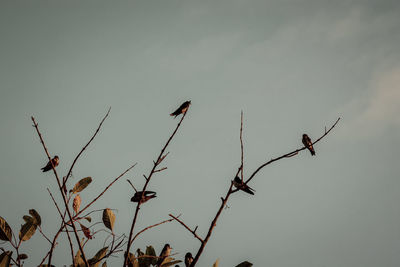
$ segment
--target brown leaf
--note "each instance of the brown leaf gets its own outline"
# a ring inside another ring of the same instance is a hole
[[[90,229],[81,224],[80,225],[82,230],[86,238],[87,237],[88,239],[92,239],[93,237],[91,234]]]
[[[78,214],[79,208],[80,210],[81,198],[79,194],[77,194],[74,199],[73,202],[73,208],[76,214],[77,212]]]
[[[76,183],[73,189],[72,188],[72,193],[76,193],[80,192],[84,189],[92,182],[92,178],[90,177],[86,177],[82,179],[77,183]]]
[[[17,260],[23,260],[28,258],[28,255],[26,254],[19,254],[19,257],[18,255]]]
[[[11,258],[12,254],[12,251],[7,251],[3,252],[0,256],[0,266],[3,267],[9,267],[10,265]]]
[[[115,216],[111,209],[107,208],[103,210],[103,217],[102,217],[104,225],[112,231],[113,231],[113,228],[115,220]]]
[[[41,224],[41,218],[37,211],[35,209],[31,209],[30,208],[29,213],[32,217],[34,220],[34,222],[32,222],[38,226],[42,225]]]
[[[6,241],[11,241],[12,237],[12,231],[10,227],[6,221],[0,216],[0,239]]]

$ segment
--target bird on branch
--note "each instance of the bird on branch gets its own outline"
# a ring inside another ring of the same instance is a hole
[[[191,101],[185,101],[179,108],[169,115],[172,116],[176,116],[174,117],[175,119],[178,115],[186,113],[191,103]]]
[[[52,169],[52,164],[54,167],[54,168],[58,166],[59,164],[59,158],[56,154],[56,156],[54,156],[54,158],[49,161],[45,167],[44,167],[40,169],[44,172],[46,172]]]
[[[235,187],[249,194],[254,195],[254,192],[252,191],[256,191],[250,187],[246,184],[237,176],[236,176],[233,182]]]
[[[312,142],[310,138],[307,134],[303,134],[302,141],[302,142],[306,148],[310,151],[311,155],[315,156],[315,152],[313,147]]]
[[[161,266],[161,265],[166,258],[169,257],[170,254],[172,249],[169,244],[165,244],[161,252],[158,260],[156,264],[157,266]]]
[[[152,191],[144,191],[143,197],[142,198],[142,193],[143,191],[137,191],[131,199],[131,202],[139,202],[144,203],[151,199],[156,197],[156,192]]]
[[[193,261],[194,260],[192,255],[189,251],[187,254],[186,252],[185,259],[185,266],[187,267],[191,266],[190,265]]]

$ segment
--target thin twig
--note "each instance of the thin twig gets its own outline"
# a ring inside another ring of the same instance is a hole
[[[147,227],[146,227],[140,231],[132,238],[131,243],[141,234],[147,230],[165,223],[173,221],[175,219],[169,219],[165,220],[161,222],[151,225]]]
[[[134,190],[136,193],[137,191],[137,190],[134,186],[132,182],[128,179],[127,180],[128,182]]]
[[[148,176],[144,176],[146,180],[142,190],[142,193],[141,200],[143,197],[146,189],[149,183],[151,178],[155,172],[156,169],[158,165],[168,154],[164,155],[163,156],[164,152],[175,135],[184,119],[187,113],[188,112],[185,112],[176,127],[172,134],[167,141],[163,148],[162,148],[160,153],[156,161],[153,161],[153,166]],[[127,244],[126,252],[124,256],[125,257],[124,261],[123,266],[124,267],[127,265],[128,261],[128,255],[132,243],[132,239],[134,227],[135,226],[139,210],[142,203],[140,200],[137,204],[132,222],[130,231]]]
[[[116,181],[122,177],[133,168],[138,164],[136,163],[135,163],[126,170],[111,182],[99,195],[88,204],[75,215],[75,218],[81,214],[82,212],[88,208],[102,196]]]
[[[55,175],[58,186],[64,202],[65,208],[67,212],[69,219],[72,221],[72,216],[70,210],[68,206],[67,200],[65,195],[58,175],[49,153],[43,139],[38,127],[38,125],[35,120],[33,116],[31,118],[34,124],[34,126],[40,139],[41,143],[50,163],[51,163],[54,175]],[[73,222],[72,222],[72,226],[74,230],[75,237],[78,243],[82,256],[84,262],[86,266],[86,267],[90,267],[82,247],[80,243],[80,239],[76,230],[76,228]]]
[[[103,123],[108,116],[111,110],[111,107],[110,107],[107,112],[105,116],[103,118],[95,132],[91,138],[88,142],[81,150],[78,154],[73,161],[73,162],[68,172],[68,173],[63,182],[63,187],[64,187],[70,176],[72,172],[72,170],[75,164],[80,156],[89,145],[94,139],[98,133]]]
[[[246,184],[251,181],[254,177],[261,169],[270,164],[278,160],[296,155],[299,152],[306,149],[306,147],[304,146],[300,148],[285,154],[279,157],[272,159],[269,161],[263,164],[256,169],[247,180],[245,183]],[[322,139],[336,126],[340,119],[339,117],[334,124],[329,128],[329,130],[324,132],[324,134],[315,141],[312,143],[315,144],[317,143]]]
[[[242,137],[243,129],[243,111],[241,111],[241,120],[240,133],[240,137],[241,153],[241,167],[242,165],[241,172],[241,178],[243,184],[244,174],[244,154],[243,141]]]
[[[202,243],[205,241],[197,235],[196,232],[196,231],[198,227],[196,226],[197,227],[193,230],[188,227],[184,222],[177,218],[180,216],[178,216],[176,217],[171,214],[168,215],[178,222],[190,232],[194,235],[195,239],[196,238]]]

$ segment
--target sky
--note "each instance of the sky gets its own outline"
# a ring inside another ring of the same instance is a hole
[[[400,167],[398,157],[400,146],[400,7],[399,1],[233,0],[202,1],[182,0],[154,1],[59,0],[45,1],[2,0],[0,4],[0,204],[0,214],[17,234],[29,209],[35,208],[42,217],[42,228],[46,235],[53,236],[61,221],[48,193],[47,188],[61,201],[53,174],[39,171],[48,161],[29,118],[35,116],[50,153],[60,157],[59,174],[65,175],[75,156],[90,138],[110,106],[111,112],[98,135],[76,164],[68,187],[72,188],[80,178],[91,176],[94,180],[81,194],[82,206],[94,198],[116,177],[135,162],[137,167],[111,187],[92,209],[113,208],[116,215],[115,234],[128,234],[135,206],[129,201],[134,192],[127,182],[127,177],[139,188],[145,183],[142,175],[147,173],[178,121],[169,116],[183,101],[191,100],[192,104],[180,130],[168,148],[169,154],[163,164],[169,169],[152,177],[148,190],[157,191],[157,198],[142,205],[136,229],[140,229],[168,218],[169,213],[178,214],[191,227],[198,225],[198,233],[204,236],[240,163],[240,112],[244,112],[244,172],[246,178],[263,162],[302,146],[300,137],[306,132],[314,141],[340,116],[340,121],[336,128],[315,146],[316,157],[305,151],[294,157],[278,161],[264,169],[248,184],[256,190],[254,197],[241,192],[231,196],[197,266],[211,266],[218,258],[222,267],[235,265],[246,259],[256,266],[298,267],[392,267],[400,265]],[[201,244],[178,223],[172,222],[145,232],[134,244],[134,250],[153,245],[158,253],[165,243],[170,243],[176,258],[182,259],[187,251],[195,253]],[[21,251],[29,255],[25,266],[36,266],[50,248],[48,242],[38,233],[22,244]],[[68,245],[64,237],[55,249],[54,264],[59,266],[71,264]],[[101,233],[89,242],[86,254],[90,257],[103,246],[105,235]],[[122,257],[107,260],[109,266],[122,265]],[[93,213],[93,222],[101,221],[101,213]],[[101,223],[93,227],[101,230]]]

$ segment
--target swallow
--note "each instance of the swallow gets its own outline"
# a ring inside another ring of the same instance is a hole
[[[302,141],[302,142],[306,148],[310,151],[311,155],[315,156],[315,153],[312,142],[311,140],[307,134],[303,134]]]
[[[185,266],[187,267],[191,266],[190,265],[193,261],[193,257],[191,253],[189,251],[187,254],[186,252],[185,259]]]
[[[252,191],[256,191],[247,185],[248,184],[243,183],[241,179],[237,176],[236,176],[234,180],[234,186],[240,190],[241,190],[249,194],[254,195],[254,192]]]
[[[161,266],[161,265],[166,258],[169,257],[170,253],[171,253],[171,249],[172,249],[169,244],[165,244],[161,252],[158,260],[156,264],[157,266]]]
[[[46,172],[52,169],[52,163],[54,167],[54,168],[58,166],[59,164],[59,158],[56,154],[56,156],[54,156],[54,158],[49,161],[45,167],[44,167],[40,169],[44,172]]]
[[[186,113],[191,103],[191,101],[185,101],[179,108],[169,115],[171,116],[175,116],[175,119],[178,115]]]
[[[149,200],[156,197],[156,192],[150,191],[144,191],[143,197],[142,198],[142,193],[143,191],[137,191],[131,199],[132,202],[139,202],[144,203]]]

